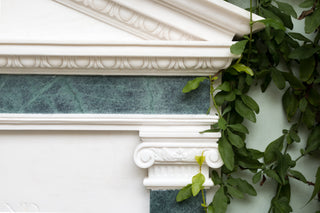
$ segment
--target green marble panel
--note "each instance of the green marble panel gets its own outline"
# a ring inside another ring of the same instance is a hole
[[[184,201],[179,203],[176,202],[176,195],[178,194],[179,190],[167,190],[163,191],[151,191],[150,194],[150,213],[204,213],[203,207],[201,206],[202,200],[201,192],[195,197]]]
[[[187,81],[193,79],[192,77],[168,77],[104,76],[63,76],[41,75],[0,75],[0,113],[102,113],[151,114],[205,114],[209,106],[209,82],[203,83],[199,89],[188,94],[183,94],[181,91]]]

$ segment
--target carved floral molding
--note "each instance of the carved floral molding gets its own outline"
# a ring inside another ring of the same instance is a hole
[[[182,31],[172,26],[147,16],[139,12],[140,11],[133,10],[117,2],[110,0],[53,0],[84,13],[94,18],[126,31],[146,40],[203,40],[195,36]]]
[[[0,43],[0,73],[13,74],[64,74],[81,75],[85,74],[98,75],[211,75],[222,69],[228,67],[235,56],[230,53],[229,48],[232,43],[219,44],[203,42],[180,42],[170,41],[166,42],[158,41],[148,41],[150,42],[122,43],[96,44],[44,43],[39,44],[29,43]]]

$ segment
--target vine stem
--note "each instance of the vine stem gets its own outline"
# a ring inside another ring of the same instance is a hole
[[[207,208],[205,196],[204,191],[205,190],[201,189],[202,196],[204,207],[204,209],[205,213],[207,213]]]
[[[202,187],[201,191],[203,203],[204,207],[203,205],[205,213],[207,213],[207,207],[206,200],[204,192],[204,190]],[[203,164],[199,165],[199,171],[201,174],[202,170],[202,165]],[[203,151],[202,154],[201,156],[203,156]]]
[[[295,160],[293,161],[296,162],[304,156],[305,155],[301,155]]]
[[[253,7],[252,4],[252,0],[250,0],[250,28],[249,43],[249,50],[247,60],[247,66],[249,65],[249,61],[251,56],[252,48],[252,44],[253,28],[253,17],[252,12],[253,14],[252,7]]]
[[[310,181],[306,181],[305,183],[309,185],[315,186],[315,183],[314,183]],[[297,180],[302,181],[300,179],[289,174],[288,175],[288,176]]]

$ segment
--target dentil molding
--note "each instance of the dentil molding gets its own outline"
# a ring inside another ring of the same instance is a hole
[[[201,134],[200,132],[210,128],[210,125],[217,122],[218,117],[211,115],[149,115],[127,114],[22,114],[0,114],[0,130],[8,130],[57,131],[64,131],[68,130],[77,131],[138,131],[141,143],[132,151],[133,159],[138,167],[148,170],[148,176],[144,179],[143,184],[149,189],[177,189],[182,187],[191,182],[192,176],[200,171],[194,156],[204,154],[206,160],[202,168],[202,172],[206,178],[205,187],[208,188],[214,184],[209,177],[209,168],[217,168],[221,167],[223,163],[218,150],[218,146],[217,142],[221,133],[209,133]]]

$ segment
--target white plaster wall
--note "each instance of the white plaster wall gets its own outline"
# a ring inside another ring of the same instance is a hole
[[[44,42],[53,41],[76,42],[90,42],[99,43],[114,41],[136,41],[141,39],[130,34],[108,25],[60,4],[51,0],[28,0],[27,5],[25,0],[0,0],[0,41],[13,41]]]
[[[142,184],[143,179],[146,175],[146,171],[137,167],[133,161],[133,152],[139,141],[138,132],[108,131],[0,131],[0,212],[39,210],[43,212],[127,212],[140,213],[149,212],[149,192]]]

